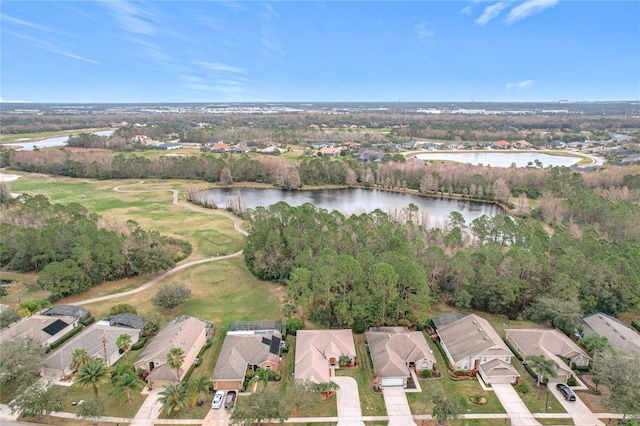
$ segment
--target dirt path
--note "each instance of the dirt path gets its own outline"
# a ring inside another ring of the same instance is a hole
[[[134,294],[145,290],[149,288],[168,277],[184,269],[192,266],[236,257],[242,255],[242,250],[232,254],[217,256],[194,260],[177,266],[165,272],[161,275],[150,281],[135,289],[123,292],[70,303],[68,304],[78,306],[112,299]],[[239,220],[234,216],[226,212],[201,208],[185,203],[179,202],[179,190],[167,190],[163,189],[155,190],[127,190],[121,189],[124,187],[144,184],[143,179],[137,183],[118,186],[114,188],[114,191],[131,193],[163,191],[169,191],[173,193],[173,204],[182,206],[199,213],[225,216],[232,221],[236,230],[246,237],[249,233],[243,229]]]

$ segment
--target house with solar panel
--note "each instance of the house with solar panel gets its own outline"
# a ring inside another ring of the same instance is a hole
[[[100,321],[88,327],[49,355],[43,362],[44,366],[42,370],[42,376],[56,380],[71,376],[73,369],[71,365],[73,353],[76,349],[82,349],[86,350],[90,358],[95,358],[103,360],[108,365],[112,365],[123,355],[117,346],[116,342],[119,336],[123,334],[128,334],[131,338],[132,344],[136,343],[139,339],[141,330],[129,327],[113,326],[103,321]]]
[[[282,340],[281,331],[282,325],[281,321],[252,321],[250,322],[236,322],[232,324],[226,336],[211,379],[216,390],[238,390],[242,388],[248,370],[255,371],[259,368],[266,370],[280,371],[280,349]]]
[[[0,332],[0,345],[8,341],[17,338],[31,337],[38,341],[42,347],[47,347],[63,337],[79,325],[80,321],[78,318],[70,316],[49,316],[36,314],[12,324]]]

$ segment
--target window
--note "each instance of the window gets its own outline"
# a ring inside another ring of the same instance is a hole
[[[481,362],[484,363],[488,362],[487,361],[487,357],[482,357],[482,358]]]
[[[577,366],[581,366],[583,365],[583,361],[580,357],[579,359],[577,359],[576,364]]]
[[[429,369],[428,368],[428,364],[427,362],[423,362],[421,367],[422,369],[423,370]]]
[[[266,371],[271,371],[271,366],[269,365],[268,364],[265,368]]]
[[[466,362],[463,366],[463,370],[467,370],[468,369],[468,365]]]
[[[510,356],[506,356],[505,358],[505,362],[508,363],[510,363]]]

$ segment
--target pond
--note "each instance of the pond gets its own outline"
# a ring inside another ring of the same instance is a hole
[[[12,143],[3,144],[2,146],[8,146],[17,147],[16,151],[31,151],[35,149],[39,149],[62,146],[66,146],[69,138],[68,136],[61,136],[59,137],[54,137],[41,140],[24,142]],[[100,136],[111,136],[116,130],[108,130],[104,131],[95,132],[94,134]]]
[[[496,167],[509,167],[514,164],[518,167],[526,167],[530,164],[535,165],[537,159],[542,165],[542,167],[564,166],[568,167],[576,164],[582,159],[577,157],[554,155],[531,151],[525,152],[510,152],[508,151],[492,152],[480,151],[482,152],[432,153],[417,154],[416,157],[423,160],[436,161],[440,160]]]
[[[203,198],[215,203],[220,207],[229,207],[238,201],[238,190],[241,195],[244,207],[253,208],[260,206],[267,206],[283,201],[292,206],[299,206],[305,203],[310,203],[317,207],[329,210],[337,210],[346,215],[368,213],[378,209],[393,216],[401,213],[410,204],[414,204],[419,208],[423,223],[429,226],[442,226],[448,219],[450,213],[456,211],[461,213],[467,224],[483,215],[492,216],[506,214],[502,208],[493,204],[428,197],[417,195],[373,189],[348,188],[338,189],[308,190],[287,190],[246,188],[234,189],[211,189],[203,192]]]

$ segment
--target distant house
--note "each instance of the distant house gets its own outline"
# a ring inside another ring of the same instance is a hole
[[[392,386],[400,386],[407,387],[407,383],[413,372],[420,373],[424,370],[432,370],[436,361],[422,332],[417,331],[411,332],[405,327],[383,327],[366,333],[367,340],[377,380],[380,385],[385,387]]]
[[[340,155],[342,148],[338,147],[322,147],[318,152],[318,154],[320,154],[323,156],[333,156]]]
[[[627,353],[629,352],[640,353],[640,334],[633,330],[617,319],[606,314],[602,313],[595,313],[582,317],[583,335],[594,334],[606,337],[610,346],[615,350]]]
[[[213,333],[213,326],[211,322],[188,316],[179,316],[160,329],[158,333],[135,361],[134,367],[148,372],[147,381],[151,381],[156,385],[160,386],[175,382],[180,382],[202,349]],[[176,378],[176,373],[167,362],[167,355],[172,348],[179,348],[183,350],[185,355],[183,364]]]
[[[442,321],[434,319],[434,323],[441,323],[436,328],[440,341],[449,361],[456,369],[467,370],[477,370],[480,375],[486,383],[514,383],[519,374],[510,364],[513,354],[491,325],[483,318],[471,314],[455,320],[455,316],[447,317]],[[500,362],[491,362],[496,360]]]
[[[276,146],[270,146],[268,147],[257,151],[260,153],[264,155],[279,155],[286,152],[286,150],[278,147]]]
[[[412,157],[407,159],[405,164],[409,166],[415,167],[418,166],[424,166],[425,164],[426,163],[422,160],[416,157]]]
[[[211,379],[215,390],[234,390],[241,389],[248,369],[255,371],[259,368],[266,370],[280,371],[280,349],[282,340],[280,331],[282,326],[280,321],[263,322],[238,322],[233,324],[226,336]]]
[[[333,148],[337,145],[335,143],[331,142],[324,141],[322,142],[315,142],[311,144],[311,147],[315,150],[319,150],[323,148]]]
[[[164,143],[157,145],[157,148],[163,150],[173,150],[182,148],[182,145],[177,143]]]
[[[554,380],[565,382],[570,377],[574,375],[571,366],[574,362],[578,367],[588,366],[591,359],[582,349],[563,333],[557,329],[505,329],[506,339],[519,354],[524,358],[531,356],[543,356],[547,359],[553,360],[557,366],[557,376]]]
[[[101,359],[106,361],[107,365],[111,365],[117,361],[122,355],[119,350],[116,343],[118,337],[123,334],[128,334],[132,338],[132,343],[136,343],[139,340],[140,330],[127,327],[116,327],[99,323],[95,323],[70,340],[44,360],[44,366],[42,372],[43,376],[57,380],[70,375],[73,371],[71,364],[73,353],[76,349],[83,349],[87,351],[89,357]]]
[[[355,346],[351,330],[342,329],[340,330],[298,330],[296,337],[295,371],[294,376],[296,380],[320,383],[329,382],[334,374],[334,370],[340,368],[339,362],[341,357],[347,357],[350,364],[355,364],[356,360]]]
[[[493,144],[494,147],[503,149],[506,148],[510,147],[510,143],[508,141],[504,140],[500,140],[494,143]]]
[[[80,321],[78,318],[67,316],[49,316],[36,314],[29,317],[24,318],[4,329],[0,333],[0,344],[3,344],[10,340],[17,338],[21,338],[30,337],[39,342],[41,346],[46,347],[55,342],[70,332],[79,325]]]
[[[213,144],[211,151],[212,149],[212,152],[226,152],[230,150],[230,148],[228,144],[220,142]]]
[[[365,162],[378,161],[382,159],[385,154],[377,148],[371,147],[363,147],[358,150],[353,156],[355,158],[359,161]]]

